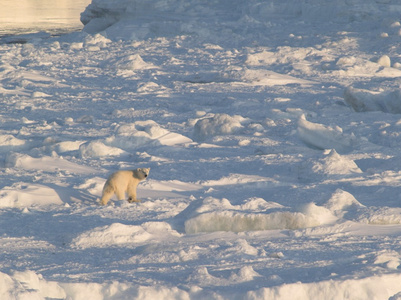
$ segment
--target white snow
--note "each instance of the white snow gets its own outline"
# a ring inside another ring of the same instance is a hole
[[[400,159],[401,135],[400,56],[401,2],[386,0],[282,0],[252,1],[236,0],[198,1],[158,0],[94,0],[82,13],[83,31],[53,36],[47,32],[0,37],[0,299],[150,299],[401,299],[401,174]],[[140,168],[152,168],[149,178],[138,185],[138,204],[115,200],[106,206],[100,206],[99,201],[105,181],[113,171]]]
[[[244,118],[238,115],[232,117],[226,114],[217,114],[212,117],[204,118],[196,122],[194,129],[194,136],[196,140],[201,141],[207,139],[208,137],[212,137],[218,135],[225,135],[234,133],[237,130],[242,127],[241,122],[243,122]]]
[[[299,118],[298,125],[298,134],[301,140],[307,145],[321,150],[328,149],[334,149],[340,152],[350,152],[356,143],[356,138],[351,135],[344,134],[342,129],[338,126],[333,127],[307,121],[304,114]]]
[[[399,90],[383,92],[377,92],[361,89],[354,88],[350,86],[345,90],[344,95],[344,99],[354,110],[358,112],[377,111],[382,111],[387,113],[400,114],[401,112],[401,95]]]
[[[99,228],[95,228],[92,230],[83,233],[72,241],[73,247],[85,248],[92,247],[111,247],[115,245],[126,245],[141,244],[151,239],[156,235],[156,238],[165,238],[168,236],[180,236],[176,231],[172,230],[169,224],[162,222],[146,222],[140,226],[126,225],[119,223],[114,223],[110,225]]]
[[[270,212],[268,208],[260,211],[259,207],[255,210],[251,207],[243,205],[239,206],[232,206],[226,198],[221,200],[206,198],[203,203],[195,212],[200,213],[193,218],[189,218],[185,223],[185,231],[190,234],[202,232],[227,231],[240,232],[279,229],[295,229],[313,227],[333,222],[338,219],[332,215],[330,211],[323,207],[317,206],[313,203],[306,204],[300,211],[293,212],[286,209]],[[274,203],[272,208],[276,208],[279,205]]]
[[[341,178],[352,177],[353,175],[363,173],[363,172],[353,160],[343,155],[339,155],[333,148],[328,154],[325,154],[323,158],[318,159],[314,158],[309,159],[300,163],[298,170],[298,177],[300,180],[311,181],[318,181],[324,178],[334,178],[336,177]]]

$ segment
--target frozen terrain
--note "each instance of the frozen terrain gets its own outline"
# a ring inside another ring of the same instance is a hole
[[[83,31],[55,37],[39,34],[24,36],[24,43],[10,43],[10,37],[0,39],[0,299],[292,299],[401,299],[401,92],[401,2],[397,0],[304,0],[268,1],[250,0],[183,1],[175,0],[93,0],[82,14]],[[113,200],[108,206],[99,206],[99,200],[105,180],[114,170],[151,167],[149,178],[138,186],[139,204]]]

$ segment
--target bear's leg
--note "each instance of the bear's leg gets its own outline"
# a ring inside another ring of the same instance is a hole
[[[125,191],[117,190],[115,191],[117,192],[115,192],[118,199],[119,200],[124,200],[125,198]]]
[[[136,185],[129,185],[127,190],[128,196],[128,201],[129,203],[136,202],[142,202],[136,198]]]
[[[114,193],[114,189],[109,186],[106,186],[103,191],[100,204],[103,205],[107,205],[108,202],[113,195]]]

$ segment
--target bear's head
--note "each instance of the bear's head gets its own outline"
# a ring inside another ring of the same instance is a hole
[[[137,175],[140,180],[144,180],[149,174],[150,170],[150,168],[142,168],[135,170],[137,171]]]

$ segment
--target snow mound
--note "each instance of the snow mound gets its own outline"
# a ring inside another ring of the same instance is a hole
[[[128,283],[121,283],[114,281],[101,283],[65,283],[45,280],[41,275],[29,270],[21,272],[16,271],[9,275],[0,272],[0,293],[1,299],[7,300],[12,299],[28,300],[35,299],[73,299],[77,300],[88,299],[94,300],[107,299],[132,299],[134,294],[136,299],[190,299],[188,293],[175,287],[155,286],[140,286]]]
[[[72,241],[72,246],[79,248],[104,247],[108,247],[112,245],[118,245],[132,243],[140,243],[146,241],[150,239],[152,235],[144,230],[141,226],[136,226],[126,225],[118,223],[113,224],[91,230],[80,235]]]
[[[233,273],[230,277],[230,280],[234,282],[245,282],[254,280],[255,278],[262,277],[262,276],[253,269],[252,266],[245,266],[241,268],[240,269],[237,274]]]
[[[298,229],[318,226],[335,222],[337,219],[327,208],[318,206],[313,203],[306,205],[299,211],[290,211],[283,208],[277,211],[278,204],[266,203],[264,211],[260,210],[263,208],[259,200],[257,206],[249,205],[244,206],[238,205],[233,205],[226,199],[216,199],[208,196],[196,211],[197,215],[185,221],[185,232],[189,234],[204,232],[229,231],[237,232],[284,229]]]
[[[170,225],[164,222],[147,222],[140,226],[132,225],[127,225],[119,223],[115,223],[105,226],[96,228],[83,233],[77,237],[73,239],[72,244],[73,247],[82,249],[96,247],[103,248],[113,246],[124,246],[138,244],[154,239],[177,237],[181,235],[170,227]]]
[[[381,265],[388,269],[398,270],[397,269],[400,264],[400,256],[398,252],[394,251],[383,251],[377,254],[375,259],[374,264],[379,265]]]
[[[263,66],[270,65],[274,63],[276,63],[277,59],[276,53],[272,51],[264,50],[263,51],[255,53],[249,53],[245,62],[247,65],[256,67],[259,66]]]
[[[228,185],[245,184],[250,183],[267,182],[271,182],[275,183],[276,181],[273,179],[256,175],[250,175],[240,174],[234,173],[236,174],[230,174],[229,176],[225,176],[217,180],[212,180],[204,181],[200,182],[201,185],[206,186],[217,186]]]
[[[390,225],[401,224],[401,208],[392,208],[384,206],[383,207],[365,206],[360,203],[353,195],[341,189],[337,189],[332,195],[331,197],[323,206],[327,209],[332,212],[332,214],[339,218],[343,218],[355,222],[373,225]]]
[[[202,189],[202,185],[196,183],[184,182],[177,180],[160,181],[156,180],[148,179],[146,181],[141,184],[141,188],[147,190],[168,191],[191,191],[198,190]]]
[[[362,173],[361,169],[357,165],[354,161],[345,157],[340,155],[333,149],[328,155],[319,162],[314,165],[312,169],[317,173],[330,174],[347,174]]]
[[[84,42],[85,46],[97,46],[101,48],[107,47],[112,41],[101,34],[95,34],[91,35],[88,35],[85,37]]]
[[[391,92],[387,92],[377,93],[366,90],[353,88],[354,87],[348,87],[344,93],[344,101],[348,104],[357,112],[380,111],[388,113],[397,114],[401,114],[401,94],[400,90],[396,90]]]
[[[299,179],[303,180],[320,179],[330,176],[334,175],[346,175],[359,174],[363,172],[353,160],[346,157],[337,153],[333,148],[324,158],[318,159],[310,159],[300,165],[298,171],[298,175]]]
[[[114,281],[115,282],[97,283],[60,283],[68,296],[67,299],[82,300],[88,299],[93,300],[120,299],[157,299],[161,300],[174,299],[190,299],[189,293],[176,287],[156,286],[139,286],[134,284],[118,282]]]
[[[246,69],[243,76],[243,81],[251,83],[253,85],[263,85],[267,86],[284,85],[292,84],[307,85],[311,85],[315,84],[314,82],[302,79],[296,78],[292,76],[280,74],[269,70],[255,69]]]
[[[193,273],[189,276],[188,281],[197,283],[200,286],[206,286],[210,285],[215,286],[225,286],[229,285],[233,283],[241,283],[251,281],[257,278],[262,276],[258,273],[250,266],[246,266],[239,269],[238,272],[232,272],[231,276],[228,279],[214,276],[210,274],[207,267],[199,267],[195,269]]]
[[[359,222],[362,223],[376,225],[388,225],[401,224],[401,208],[377,207],[370,207],[359,210],[354,218]]]
[[[57,143],[51,147],[55,151],[59,154],[62,154],[67,152],[78,151],[80,146],[81,145],[85,142],[83,141],[63,141]]]
[[[211,212],[221,210],[225,211],[226,210],[241,211],[264,212],[269,210],[276,209],[284,208],[283,206],[275,202],[266,201],[261,198],[254,198],[246,199],[243,204],[239,205],[232,205],[228,199],[222,198],[224,199],[220,199],[209,197],[202,201],[202,205],[195,211],[198,213]]]
[[[380,57],[377,61],[378,64],[384,67],[391,67],[391,60],[389,56],[385,55],[384,55]]]
[[[100,196],[102,193],[103,188],[105,183],[105,179],[100,177],[93,177],[95,178],[91,178],[87,179],[82,183],[73,187],[76,189],[79,189],[84,190],[88,192],[93,195]]]
[[[115,135],[110,137],[105,140],[105,143],[111,146],[120,148],[126,151],[131,151],[146,145],[154,145],[177,146],[192,142],[192,140],[180,134],[171,132],[163,128],[157,123],[151,120],[145,121],[138,121],[134,123],[121,125],[117,127]]]
[[[207,268],[208,267],[197,267],[192,274],[188,277],[188,282],[193,282],[200,286],[217,285],[224,285],[224,278],[223,280],[217,277],[210,274]]]
[[[338,217],[342,218],[347,211],[349,209],[353,207],[355,208],[359,208],[364,207],[362,204],[357,201],[353,195],[348,192],[344,191],[340,189],[337,189],[332,195],[330,199],[325,203],[324,207],[325,207]]]
[[[118,69],[123,70],[131,70],[133,71],[150,69],[157,68],[153,64],[145,62],[140,55],[136,54],[132,55],[129,55],[124,57],[117,60],[112,60],[108,65],[112,65]]]
[[[332,72],[342,77],[344,76],[351,77],[353,76],[358,77],[397,78],[401,76],[401,70],[394,68],[390,67],[391,62],[388,56],[384,56],[380,57],[377,61],[371,61],[358,57],[350,56],[345,57],[341,57],[337,60],[336,65],[336,69]]]
[[[356,138],[352,135],[347,135],[342,132],[342,129],[337,126],[335,128],[307,121],[305,115],[302,115],[298,122],[298,129],[297,129],[299,138],[307,145],[319,149],[334,149],[338,152],[348,152],[352,150],[356,142]]]
[[[357,279],[333,280],[326,280],[318,282],[308,283],[303,283],[299,282],[279,285],[274,287],[264,288],[255,291],[251,291],[247,293],[246,299],[273,299],[277,300],[296,299],[371,299],[373,294],[376,299],[387,299],[399,291],[398,283],[401,278],[400,274],[383,274]]]
[[[17,183],[9,187],[5,187],[0,190],[0,207],[24,207],[39,206],[58,205],[62,205],[63,203],[58,194],[55,190],[46,186],[38,184],[25,184]]]
[[[69,173],[82,174],[89,174],[94,173],[97,171],[90,167],[85,166],[71,162],[60,157],[50,157],[48,156],[37,158],[32,157],[26,154],[15,153],[11,153],[6,156],[5,163],[6,167],[10,167],[28,170],[38,170],[51,172],[60,171],[64,171]]]
[[[58,283],[44,280],[42,276],[31,271],[26,271],[22,272],[15,272],[10,276],[4,273],[0,273],[0,295],[2,299],[66,299],[67,296],[65,292]]]
[[[85,143],[81,145],[80,144],[79,151],[82,158],[95,158],[111,156],[119,156],[126,153],[125,151],[119,148],[115,147],[111,147],[106,145],[100,141],[90,141],[92,142]]]
[[[244,118],[238,115],[232,116],[225,114],[216,114],[212,117],[206,118],[198,120],[195,124],[194,129],[194,136],[197,141],[202,141],[208,138],[219,135],[226,135],[231,134],[235,132],[243,126],[240,124],[246,120]]]
[[[6,134],[4,135],[0,135],[0,153],[12,151],[16,151],[25,149],[29,146],[27,141],[26,140],[22,140],[15,137],[12,135]]]
[[[3,299],[99,299],[133,299],[160,299],[175,299],[222,298],[218,295],[203,293],[200,287],[194,286],[187,291],[172,286],[141,286],[127,282],[115,282],[117,281],[98,283],[65,283],[45,280],[43,276],[32,271],[23,271],[10,274],[0,273],[0,294]],[[389,299],[393,300],[400,299],[400,295],[398,283],[401,279],[400,274],[381,274],[365,278],[338,280],[326,280],[318,282],[305,283],[299,282],[279,285],[271,287],[265,287],[248,291],[243,295],[243,299],[293,299],[295,294],[299,297],[295,299],[337,299],[339,294],[347,295],[346,299],[370,299],[372,294],[379,299]],[[202,286],[226,285],[228,280],[210,274],[207,267],[198,267],[188,278],[188,282],[195,282]],[[261,276],[250,265],[239,268],[237,274],[233,273],[229,280],[238,283],[250,281]],[[384,265],[394,268],[397,264],[396,253],[380,253],[374,262],[380,265]]]

